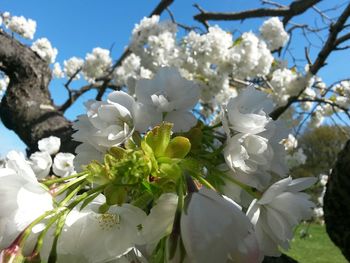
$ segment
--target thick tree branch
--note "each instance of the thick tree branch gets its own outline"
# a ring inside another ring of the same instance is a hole
[[[203,10],[198,14],[194,16],[194,19],[203,24],[210,20],[242,20],[250,18],[267,17],[276,16],[280,16],[284,17],[282,23],[287,24],[289,20],[293,17],[301,14],[317,3],[322,0],[304,0],[302,1],[296,1],[292,2],[290,6],[285,7],[273,8],[261,8],[230,13],[218,12],[206,12]]]
[[[9,76],[10,82],[0,106],[0,116],[2,121],[6,127],[14,131],[27,145],[30,151],[37,149],[37,141],[42,138],[52,135],[62,138],[62,151],[73,152],[77,144],[71,141],[71,135],[73,131],[70,123],[54,106],[48,88],[51,78],[51,71],[47,64],[35,53],[28,47],[3,32],[0,32],[0,59],[3,71]]]

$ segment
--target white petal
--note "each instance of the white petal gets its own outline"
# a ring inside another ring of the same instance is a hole
[[[189,130],[196,125],[197,121],[197,120],[192,113],[185,111],[174,111],[167,113],[167,114],[164,120],[165,121],[169,122],[174,124],[173,131],[176,132],[185,132]]]

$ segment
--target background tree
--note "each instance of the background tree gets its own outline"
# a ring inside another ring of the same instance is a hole
[[[291,171],[291,174],[296,177],[317,176],[321,174],[328,174],[330,170],[334,165],[338,154],[344,148],[345,144],[349,137],[347,128],[332,126],[321,126],[314,129],[310,129],[304,132],[300,137],[298,141],[299,144],[307,158],[305,163],[297,167]]]

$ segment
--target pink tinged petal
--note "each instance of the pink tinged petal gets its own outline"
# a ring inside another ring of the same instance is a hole
[[[163,120],[174,124],[173,131],[176,132],[185,132],[189,130],[196,125],[197,121],[197,120],[192,113],[185,111],[174,111],[167,113],[166,117]]]

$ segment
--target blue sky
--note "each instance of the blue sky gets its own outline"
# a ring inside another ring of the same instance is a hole
[[[33,1],[23,0],[1,0],[0,12],[8,11],[14,15],[22,15],[37,21],[37,29],[35,38],[47,37],[59,51],[56,61],[60,62],[73,56],[83,57],[95,47],[112,48],[112,58],[117,59],[129,41],[130,33],[134,26],[139,20],[148,15],[159,0],[130,0],[126,1],[104,0],[74,1],[63,0],[57,1],[37,0]],[[222,0],[218,1],[208,0],[197,1],[205,10],[218,11],[235,11],[257,7],[259,0]],[[198,12],[192,5],[194,1],[186,0],[175,0],[171,8],[176,18],[179,22],[191,25],[196,24],[191,17]],[[14,133],[6,129],[0,122],[0,156],[4,156],[10,149],[24,150],[25,146]],[[226,22],[221,24],[226,30],[243,32],[250,30],[256,31],[264,19],[254,19],[243,22]],[[335,80],[349,76],[349,67],[345,66],[337,67],[333,66],[321,71],[321,75],[327,83],[331,83]],[[66,99],[63,87],[64,80],[53,80],[50,89],[57,105]],[[333,55],[329,60],[330,65],[348,65],[350,52],[346,51]],[[74,119],[76,115],[83,112],[82,102],[92,94],[85,94],[66,114],[68,118]],[[304,58],[304,48],[307,44],[300,33],[294,35],[299,46],[292,47],[298,58]],[[316,12],[310,11],[302,18],[298,18],[295,22],[314,24]],[[312,59],[315,55],[316,49],[310,51]],[[313,36],[311,40],[317,45],[317,39]],[[168,15],[164,14],[162,19],[169,19]],[[287,4],[291,1],[280,1],[282,3]],[[77,82],[77,86],[83,83]]]

